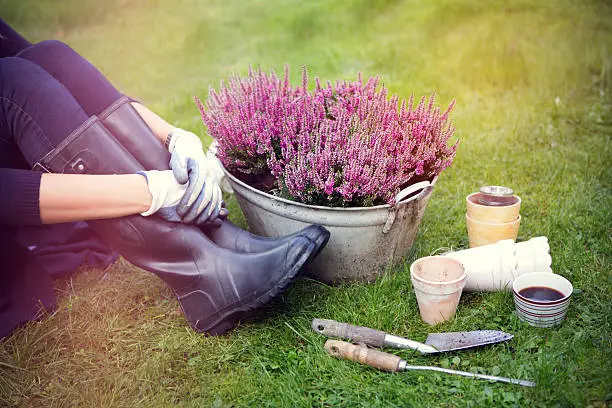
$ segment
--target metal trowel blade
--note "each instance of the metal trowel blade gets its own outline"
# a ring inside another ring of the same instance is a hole
[[[442,352],[447,351],[461,350],[486,345],[493,344],[512,339],[513,335],[501,331],[493,330],[480,330],[476,331],[459,332],[437,333],[430,333],[426,339],[425,344],[430,345]]]

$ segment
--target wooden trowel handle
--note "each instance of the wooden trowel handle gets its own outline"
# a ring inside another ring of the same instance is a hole
[[[323,319],[313,319],[312,324],[312,328],[314,331],[327,337],[333,337],[347,340],[358,343],[363,343],[373,347],[379,348],[384,346],[384,342],[386,334],[385,332],[380,331],[365,327],[351,325],[346,323],[341,323],[333,320]]]
[[[325,344],[325,348],[329,354],[335,357],[349,360],[365,364],[378,369],[386,371],[395,372],[399,371],[399,365],[402,359],[395,355],[368,348],[364,345],[354,345],[350,343],[338,340],[327,340]]]

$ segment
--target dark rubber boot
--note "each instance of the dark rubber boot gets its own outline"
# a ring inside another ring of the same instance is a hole
[[[237,253],[218,247],[198,228],[184,224],[167,222],[154,216],[146,217],[137,215],[126,217],[88,222],[108,244],[116,248],[128,261],[159,276],[174,290],[184,313],[191,326],[196,330],[213,334],[221,334],[233,327],[243,313],[258,308],[282,292],[290,285],[314,250],[314,244],[304,237],[296,237],[271,250],[254,254]],[[74,132],[59,146],[42,159],[34,168],[59,173],[108,174],[135,173],[144,167],[130,154],[96,118],[92,117]]]
[[[113,135],[142,165],[147,170],[168,170],[171,156],[167,149],[155,135],[140,115],[131,104],[131,100],[127,97],[123,96],[98,115],[99,119],[102,123]]]
[[[132,155],[143,165],[146,170],[165,170],[169,169],[170,154],[131,104],[131,100],[124,96],[103,111],[99,116],[103,124]],[[213,226],[202,228],[207,236],[218,246],[234,251],[249,253],[260,252],[270,250],[291,240],[297,236],[303,236],[315,243],[315,250],[312,255],[311,259],[317,256],[327,243],[330,235],[328,230],[318,225],[312,225],[288,236],[277,238],[270,238],[258,236],[239,228],[226,219],[220,226]]]
[[[273,248],[298,236],[303,236],[315,243],[315,252],[311,258],[315,258],[328,242],[330,235],[329,231],[321,225],[311,225],[293,234],[277,238],[273,238],[258,236],[240,228],[227,219],[219,228],[207,228],[205,231],[211,240],[221,247],[241,252],[249,253],[265,251]]]

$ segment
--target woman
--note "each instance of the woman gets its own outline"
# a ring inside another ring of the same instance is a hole
[[[313,225],[290,236],[274,239],[256,237],[228,222],[215,172],[215,162],[204,154],[199,138],[190,132],[173,127],[141,104],[119,93],[96,68],[65,44],[55,41],[47,41],[32,45],[0,20],[0,240],[3,262],[3,291],[0,295],[0,338],[9,333],[16,325],[34,317],[37,302],[47,306],[53,303],[49,290],[31,280],[41,280],[48,287],[48,279],[41,277],[41,266],[33,256],[16,242],[15,236],[19,226],[86,220],[101,238],[132,263],[161,277],[174,291],[189,323],[196,330],[212,334],[221,334],[233,327],[243,314],[259,307],[282,292],[293,282],[301,268],[323,248],[330,235],[323,227]]]

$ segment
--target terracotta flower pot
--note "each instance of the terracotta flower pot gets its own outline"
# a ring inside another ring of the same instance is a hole
[[[446,256],[431,256],[418,259],[410,267],[412,283],[415,291],[422,320],[431,325],[452,319],[455,314],[467,277],[465,270],[461,262]]]

